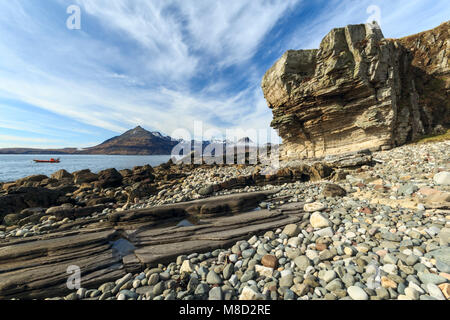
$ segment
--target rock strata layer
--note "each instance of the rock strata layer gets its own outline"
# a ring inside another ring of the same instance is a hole
[[[281,152],[283,158],[313,158],[367,149],[374,151],[390,149],[428,134],[441,130],[450,124],[450,110],[449,95],[450,83],[449,70],[450,42],[449,33],[450,21],[432,30],[401,39],[385,39],[380,28],[372,24],[351,25],[334,29],[323,39],[318,50],[288,50],[263,77],[262,86],[266,100],[273,113],[272,127],[278,130],[284,142]]]
[[[258,211],[247,211],[273,192],[256,192],[217,197],[201,200],[140,210],[133,210],[111,215],[101,220],[97,219],[86,220],[83,229],[66,231],[62,228],[52,231],[46,235],[30,237],[25,239],[0,240],[0,299],[21,298],[28,299],[41,298],[70,292],[66,285],[69,267],[76,266],[82,270],[83,285],[91,287],[107,282],[131,272],[140,271],[144,265],[154,265],[174,259],[179,255],[205,251],[226,246],[251,234],[255,234],[291,223],[299,222],[300,218],[275,211],[264,210]],[[185,217],[202,217],[202,224],[190,226],[173,226]]]

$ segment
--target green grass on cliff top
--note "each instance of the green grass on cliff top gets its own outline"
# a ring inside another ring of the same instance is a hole
[[[417,144],[422,144],[436,142],[440,142],[450,140],[450,129],[446,129],[448,130],[443,134],[437,135],[431,135],[425,136],[418,140],[412,143]]]

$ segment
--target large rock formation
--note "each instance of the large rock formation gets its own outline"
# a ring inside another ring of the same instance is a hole
[[[312,158],[367,149],[376,150],[392,148],[449,125],[449,92],[450,84],[449,69],[450,43],[449,32],[450,22],[446,22],[435,29],[416,35],[397,40],[385,39],[380,28],[375,24],[350,25],[346,27],[334,29],[323,39],[319,50],[288,50],[265,75],[262,84],[263,91],[274,116],[272,127],[279,130],[279,134],[283,139],[282,158]]]

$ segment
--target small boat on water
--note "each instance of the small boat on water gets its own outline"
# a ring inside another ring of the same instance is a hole
[[[57,159],[52,158],[49,160],[34,160],[35,163],[60,163],[60,159],[59,158]]]

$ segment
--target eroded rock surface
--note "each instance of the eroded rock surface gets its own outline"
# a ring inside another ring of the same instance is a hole
[[[271,127],[278,129],[283,141],[281,155],[285,158],[312,158],[368,149],[373,151],[390,149],[449,125],[449,70],[450,40],[448,32],[450,21],[432,30],[398,40],[385,39],[380,28],[372,24],[350,25],[332,30],[323,40],[318,50],[288,50],[265,75],[262,84],[265,97],[275,116]]]
[[[20,239],[0,240],[0,299],[20,298],[29,299],[46,297],[70,292],[65,283],[69,275],[67,271],[70,266],[78,266],[82,271],[83,285],[90,287],[124,276],[128,272],[138,272],[143,266],[168,261],[182,253],[188,254],[223,247],[246,237],[250,234],[256,234],[274,228],[299,221],[299,217],[287,215],[277,211],[262,210],[258,211],[249,211],[273,192],[247,193],[217,197],[141,210],[128,211],[103,217],[90,217],[84,220],[63,224],[43,235]],[[174,226],[185,217],[202,217],[202,223],[195,226]],[[125,250],[119,250],[124,245],[118,242],[126,242],[132,248]],[[74,228],[78,225],[83,229]]]

